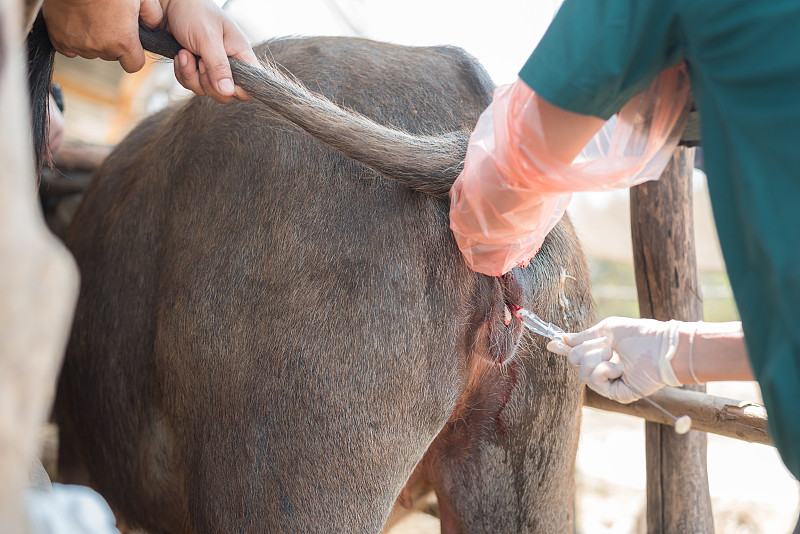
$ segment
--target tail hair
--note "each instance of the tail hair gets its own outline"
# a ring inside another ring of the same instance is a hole
[[[354,111],[341,108],[323,96],[314,93],[282,72],[271,62],[263,62],[261,68],[243,62],[235,58],[229,58],[234,82],[263,104],[316,139],[385,176],[421,193],[446,200],[452,184],[462,169],[470,132],[462,131],[432,136],[421,136],[384,126]],[[48,142],[49,124],[48,108],[55,50],[49,38],[44,20],[40,13],[28,37],[29,92],[32,110],[32,125],[37,177],[45,163],[50,164],[52,159]],[[145,50],[172,59],[183,47],[165,30],[150,29],[140,25],[140,39]]]
[[[234,82],[263,104],[313,137],[385,176],[421,193],[447,200],[450,188],[462,169],[470,132],[455,132],[433,136],[419,136],[381,125],[354,111],[341,108],[323,96],[314,93],[282,72],[271,62],[263,61],[261,68],[242,62],[235,58],[229,58]],[[140,40],[146,50],[173,59],[182,48],[168,32],[140,27]]]

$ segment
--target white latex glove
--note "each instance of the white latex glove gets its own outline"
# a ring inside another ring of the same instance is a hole
[[[625,384],[625,381],[646,396],[666,385],[681,386],[670,364],[678,346],[678,321],[663,322],[649,319],[635,319],[616,317],[610,317],[585,331],[564,336],[565,344],[555,341],[548,343],[548,350],[566,356],[572,365],[577,368],[578,377],[597,393],[622,403],[629,403],[641,397]]]

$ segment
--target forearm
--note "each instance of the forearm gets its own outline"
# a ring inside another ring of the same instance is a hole
[[[596,117],[574,113],[552,105],[531,91],[532,104],[538,108],[538,114],[539,124],[530,124],[530,118],[522,114],[508,117],[510,130],[518,132],[524,132],[533,126],[541,129],[541,136],[530,136],[526,138],[521,135],[517,140],[521,143],[528,143],[528,149],[535,153],[541,152],[550,154],[564,164],[570,164],[597,131],[602,127],[605,121]],[[521,84],[526,88],[522,80],[517,80],[516,84]],[[516,182],[525,177],[516,177]]]
[[[631,402],[642,395],[647,395],[666,385],[678,386],[717,381],[754,379],[749,363],[740,322],[715,323],[670,321],[666,322],[649,319],[635,319],[620,317],[609,317],[585,331],[565,335],[562,343],[551,342],[548,346],[549,350],[566,356],[584,382],[591,388],[601,394],[623,403]]]
[[[672,361],[672,367],[679,381],[684,384],[695,384],[697,379],[700,383],[731,380],[755,380],[750,366],[740,322],[711,323],[701,322],[688,322],[681,325],[679,331],[679,342],[675,356]]]
[[[624,107],[617,121],[606,122],[596,117],[574,113],[552,105],[537,95],[521,80],[510,86],[498,88],[492,103],[481,116],[470,139],[463,170],[451,189],[451,228],[469,268],[488,275],[499,276],[516,266],[526,266],[541,246],[546,236],[563,214],[571,194],[578,191],[599,190],[628,187],[659,176],[670,157],[685,118],[687,88],[679,83],[686,78],[684,65],[679,65],[660,74],[647,91]],[[593,138],[596,157],[584,162],[572,163],[576,156]]]
[[[543,182],[553,182],[546,177],[549,169],[566,168],[602,124],[602,120],[561,110],[538,97],[523,81],[519,80],[514,84],[496,89],[493,102],[482,115],[470,139],[463,171],[451,189],[451,228],[468,265],[474,270],[492,276],[499,276],[516,266],[525,266],[541,246],[546,235],[562,215],[570,198],[561,187],[541,187]]]

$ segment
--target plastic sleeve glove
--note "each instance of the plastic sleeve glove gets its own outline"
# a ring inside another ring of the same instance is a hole
[[[676,386],[682,385],[673,371],[672,360],[677,351],[680,322],[676,321],[663,322],[649,319],[633,319],[617,317],[611,317],[582,332],[564,335],[565,344],[550,342],[547,349],[566,356],[571,364],[576,367],[579,378],[597,393],[622,403],[629,403],[639,398],[620,378],[624,377],[625,381],[645,395],[649,395],[665,385]]]
[[[544,130],[538,97],[522,80],[496,89],[493,101],[481,116],[470,138],[464,168],[451,189],[451,229],[468,266],[474,270],[492,276],[500,276],[514,267],[527,265],[541,246],[545,237],[562,216],[573,192],[627,187],[659,177],[679,140],[689,109],[689,84],[685,64],[680,64],[662,72],[648,89],[633,99],[600,130],[573,162],[565,164],[544,148],[554,137]]]

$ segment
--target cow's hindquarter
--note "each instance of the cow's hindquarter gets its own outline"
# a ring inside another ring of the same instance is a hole
[[[190,205],[176,201],[167,226],[159,301],[159,331],[156,340],[156,361],[164,395],[191,446],[187,470],[194,478],[189,494],[190,514],[202,531],[258,530],[268,525],[268,531],[377,531],[410,472],[453,409],[464,380],[466,363],[457,353],[458,323],[455,310],[447,309],[467,280],[456,280],[451,272],[459,272],[446,235],[446,206],[388,183],[314,142],[267,121],[251,121],[254,144],[271,157],[203,163],[214,170],[176,187],[176,191],[205,191]],[[210,506],[208,488],[215,488],[221,506]],[[265,173],[262,165],[274,165],[273,172]],[[229,119],[246,121],[244,113]]]
[[[406,190],[300,134],[254,103],[223,106],[199,99],[132,134],[109,159],[86,197],[69,237],[84,274],[84,289],[59,396],[68,442],[75,442],[94,482],[126,523],[156,532],[378,531],[408,475],[453,410],[466,378],[466,359],[457,344],[464,327],[458,305],[474,277],[462,264],[447,227],[447,203]],[[270,54],[307,83],[338,101],[401,127],[443,131],[468,127],[485,105],[487,94],[471,95],[454,67],[440,102],[432,102],[420,80],[388,90],[385,68],[392,58],[411,72],[416,54],[423,60],[416,70],[431,72],[430,64],[447,63],[447,55],[355,41],[302,41],[274,43]]]
[[[204,98],[140,126],[112,155],[93,184],[71,230],[70,244],[81,266],[84,283],[59,394],[59,411],[66,422],[67,436],[88,467],[91,479],[127,523],[157,532],[378,532],[407,478],[436,437],[425,461],[452,524],[468,532],[564,531],[569,522],[579,389],[561,361],[550,359],[539,344],[502,369],[474,360],[475,335],[483,323],[497,325],[499,282],[474,274],[465,267],[449,231],[446,202],[407,190],[310,139],[254,102],[220,106]],[[473,60],[452,49],[414,49],[351,39],[276,40],[267,53],[311,88],[378,121],[412,132],[429,134],[470,129],[490,98],[492,84]],[[556,321],[561,312],[558,289],[560,266],[578,279],[569,297],[579,300],[589,293],[577,244],[569,231],[514,282],[525,291],[523,304]],[[588,318],[583,301],[575,326]]]

